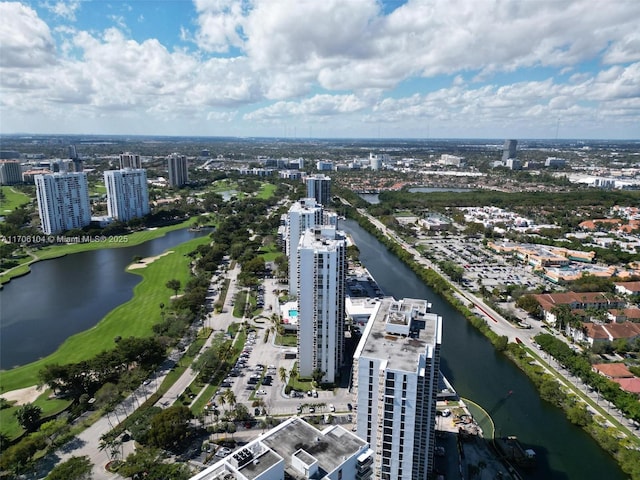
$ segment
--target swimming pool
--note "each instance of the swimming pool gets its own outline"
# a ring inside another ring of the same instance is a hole
[[[290,309],[288,313],[289,313],[289,317],[297,317],[298,315],[298,311],[295,309]]]

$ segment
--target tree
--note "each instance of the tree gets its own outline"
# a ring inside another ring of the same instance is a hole
[[[577,403],[567,409],[567,417],[572,423],[581,427],[584,427],[593,422],[591,414],[588,411],[584,403]]]
[[[286,368],[284,367],[280,367],[279,370],[279,376],[280,380],[284,383],[286,382],[287,374]]]
[[[92,464],[88,456],[83,456],[79,457],[73,456],[68,460],[59,464],[53,468],[45,480],[88,480],[92,478]]]
[[[27,431],[34,431],[38,427],[42,413],[42,411],[39,406],[28,403],[18,409],[14,414],[16,417],[19,424]]]
[[[187,480],[192,476],[187,465],[180,463],[174,463],[170,464],[164,463],[160,450],[151,448],[137,448],[135,453],[130,454],[126,459],[125,463],[121,466],[118,472],[121,476],[132,478],[143,478],[146,480],[163,480],[167,479],[176,480]]]
[[[148,438],[150,445],[166,449],[174,446],[186,438],[189,430],[189,421],[192,417],[191,411],[186,406],[180,405],[174,405],[156,415],[151,421],[151,427]]]
[[[179,291],[181,287],[181,283],[179,280],[175,279],[170,279],[165,284],[167,288],[174,291],[174,295],[177,296],[178,292]]]
[[[556,380],[548,378],[543,380],[540,386],[540,394],[541,398],[552,403],[556,405],[560,405],[563,400],[565,396]]]
[[[312,377],[317,386],[318,385],[319,385],[323,378],[325,374],[320,368],[316,368],[312,373]]]
[[[516,306],[524,310],[528,313],[534,315],[538,314],[540,309],[540,304],[533,295],[527,294],[527,295],[520,296],[516,302]]]
[[[41,425],[39,430],[42,435],[45,436],[49,444],[53,444],[56,438],[69,432],[70,428],[65,418],[60,418],[47,421]]]

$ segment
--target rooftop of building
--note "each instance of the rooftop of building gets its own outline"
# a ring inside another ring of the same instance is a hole
[[[330,225],[323,225],[311,229],[307,229],[301,237],[300,246],[306,248],[306,249],[311,248],[323,250],[336,250],[340,244],[344,243],[346,237],[343,232]]]
[[[300,449],[317,460],[320,472],[319,478],[335,470],[348,458],[361,451],[367,444],[366,442],[344,428],[340,426],[332,426],[320,431],[302,419],[294,417],[287,423],[285,428],[275,429],[263,439],[263,443],[278,453],[285,461],[285,471],[294,478],[304,478],[304,476],[292,466],[292,455],[301,456]]]
[[[331,426],[321,431],[300,418],[292,417],[192,478],[196,480],[240,480],[251,480],[257,478],[280,462],[284,462],[285,478],[300,479],[306,478],[304,474],[292,465],[294,457],[308,465],[318,462],[318,478],[322,478],[342,465],[346,459],[361,452],[367,448],[367,443],[341,426]]]
[[[425,354],[428,346],[434,347],[441,342],[441,320],[437,314],[429,313],[429,304],[426,300],[406,298],[398,301],[390,297],[385,297],[380,303],[372,318],[369,322],[354,356],[379,358],[388,360],[387,368],[404,371],[415,372],[417,368],[420,354]]]
[[[613,378],[628,378],[634,376],[629,370],[623,363],[611,363],[607,364],[594,364],[592,367],[594,370],[608,377]]]

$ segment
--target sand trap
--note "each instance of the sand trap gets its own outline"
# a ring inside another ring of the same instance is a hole
[[[10,402],[16,401],[16,405],[22,405],[33,402],[44,392],[37,386],[33,386],[25,388],[11,391],[0,395],[0,397],[4,398]]]
[[[168,251],[164,253],[163,254],[152,257],[148,257],[143,259],[138,262],[129,265],[128,269],[137,269],[144,268],[148,265],[152,263],[156,260],[160,258],[169,254],[174,253],[173,251]]]

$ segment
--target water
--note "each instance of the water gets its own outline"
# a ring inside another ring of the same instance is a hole
[[[533,448],[536,452],[538,461],[536,469],[526,474],[526,479],[547,480],[551,479],[616,480],[626,478],[612,457],[605,452],[585,433],[566,420],[563,412],[540,399],[536,389],[526,376],[508,359],[495,351],[491,343],[468,323],[464,317],[419,280],[417,276],[372,236],[358,226],[356,222],[347,219],[339,225],[352,236],[360,251],[360,259],[373,276],[385,294],[400,298],[407,297],[428,299],[433,305],[432,311],[443,317],[443,335],[441,369],[461,396],[471,399],[482,406],[494,419],[497,436],[516,435],[527,448]]]
[[[5,369],[29,363],[52,353],[70,336],[93,327],[112,309],[132,298],[135,285],[143,278],[125,271],[126,266],[130,264],[134,256],[148,257],[157,255],[172,247],[207,232],[190,232],[186,229],[169,232],[164,236],[136,246],[121,248],[104,249],[79,253],[33,264],[31,274],[10,281],[0,292],[0,368]]]
[[[416,192],[426,193],[435,192],[468,192],[473,190],[462,188],[457,188],[435,187],[415,187],[409,189],[409,192],[415,193]],[[373,194],[369,193],[367,194],[359,194],[360,197],[366,201],[371,204],[380,204],[379,194]]]

